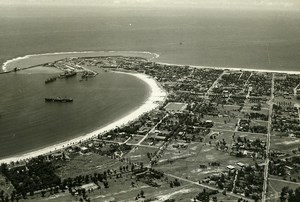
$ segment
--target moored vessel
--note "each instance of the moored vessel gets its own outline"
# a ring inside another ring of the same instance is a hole
[[[67,78],[75,76],[77,73],[74,71],[70,71],[72,72],[66,72],[60,75],[60,78]]]
[[[65,98],[59,97],[53,98],[49,97],[51,98],[45,98],[45,102],[60,102],[64,103],[69,102],[73,102],[73,99],[71,98]]]
[[[45,84],[46,84],[56,81],[56,77],[52,77],[50,78],[49,78],[45,80]]]

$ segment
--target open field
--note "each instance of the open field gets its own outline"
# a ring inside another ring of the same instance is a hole
[[[280,194],[282,190],[283,187],[289,187],[289,188],[294,190],[300,186],[299,184],[296,184],[282,181],[278,181],[270,179],[269,181],[269,185],[267,201],[270,202],[280,202]]]
[[[56,166],[58,168],[57,170],[57,174],[64,179],[70,177],[75,177],[79,175],[93,174],[95,172],[102,172],[108,169],[117,168],[122,164],[122,163],[117,160],[107,157],[92,153],[88,153],[88,154],[81,155],[77,155],[69,161],[63,162],[58,162]]]
[[[271,136],[271,149],[274,150],[280,151],[290,155],[291,155],[295,154],[291,151],[295,150],[297,154],[298,153],[298,149],[300,146],[300,140],[296,138],[283,137],[275,136]]]

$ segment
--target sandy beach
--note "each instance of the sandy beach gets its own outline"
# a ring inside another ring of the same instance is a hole
[[[185,67],[187,66],[195,68],[204,69],[220,69],[224,70],[226,69],[234,71],[242,71],[259,72],[264,72],[277,73],[294,74],[300,74],[300,71],[292,71],[274,70],[262,69],[250,68],[246,68],[228,67],[219,67],[209,66],[187,65],[175,64],[171,63],[167,63],[157,62],[158,64],[165,65],[176,66]]]
[[[151,60],[158,58],[159,56],[157,53],[153,53],[145,51],[74,51],[70,52],[62,52],[48,53],[32,54],[14,58],[10,59],[3,63],[2,68],[3,72],[13,70],[14,67],[18,67],[20,65],[23,67],[28,67],[30,66],[44,63],[45,59],[48,61],[46,62],[51,62],[62,59],[68,57],[86,57],[107,56],[119,56],[138,57],[142,57]],[[19,62],[30,61],[27,59],[31,59],[31,63],[20,64]]]
[[[3,72],[8,71],[13,69],[11,68],[17,66],[19,60],[20,61],[26,60],[30,58],[33,59],[36,57],[45,56],[49,57],[50,56],[54,56],[53,61],[56,60],[62,59],[61,57],[73,57],[96,56],[114,56],[118,55],[127,56],[131,56],[144,57],[149,60],[154,60],[156,63],[164,65],[180,66],[184,67],[186,66],[198,68],[224,69],[239,71],[239,70],[243,71],[264,72],[284,73],[289,74],[300,74],[300,71],[292,71],[276,70],[272,70],[264,69],[256,67],[251,68],[247,67],[248,68],[232,67],[225,67],[205,66],[197,65],[179,64],[160,62],[158,60],[160,56],[159,54],[146,51],[74,51],[70,52],[66,52],[46,53],[26,55],[21,57],[17,57],[9,60],[3,63],[2,68]]]
[[[115,72],[121,74],[128,74],[136,77],[140,79],[149,85],[151,91],[150,95],[144,104],[137,109],[124,116],[117,120],[111,123],[106,125],[101,128],[89,133],[82,136],[76,137],[76,138],[53,145],[31,152],[20,155],[12,156],[14,157],[5,158],[0,160],[0,164],[3,163],[9,163],[15,161],[19,161],[29,159],[34,157],[52,152],[54,152],[69,146],[98,136],[118,127],[128,124],[136,119],[145,113],[149,112],[154,109],[158,107],[160,103],[166,99],[167,94],[158,84],[154,79],[147,75],[139,73]]]

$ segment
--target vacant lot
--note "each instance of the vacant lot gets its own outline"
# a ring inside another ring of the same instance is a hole
[[[83,155],[82,155],[78,155],[74,157],[72,157],[70,161],[62,162],[57,162],[56,164],[57,168],[58,166],[57,173],[61,178],[75,177],[79,175],[93,174],[93,173],[97,172],[99,173],[104,171],[108,169],[117,168],[121,165],[125,164],[115,159],[111,159],[110,157],[102,156],[97,154],[91,153]]]

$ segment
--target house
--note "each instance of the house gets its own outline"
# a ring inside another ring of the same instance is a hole
[[[241,167],[245,167],[245,164],[244,164],[240,162],[238,162],[237,165]]]
[[[234,166],[230,165],[229,165],[226,167],[230,170],[234,170],[236,168]]]
[[[98,188],[98,186],[94,183],[88,183],[90,184],[86,184],[79,187],[82,189],[85,189],[86,191],[89,190],[94,190]]]

